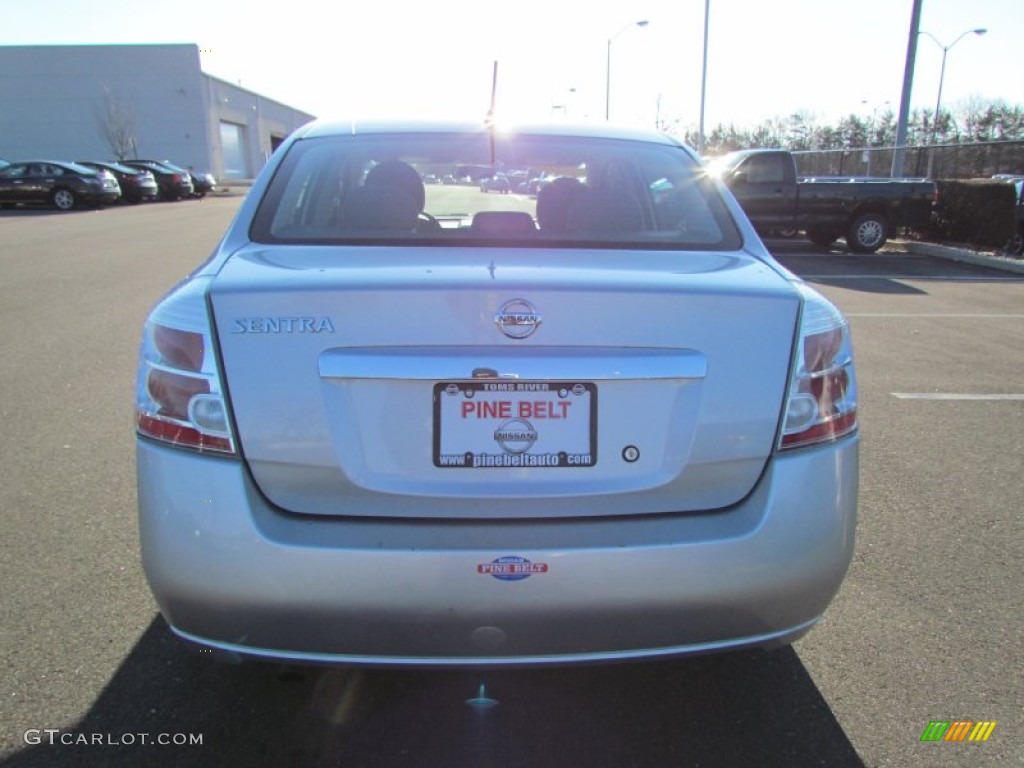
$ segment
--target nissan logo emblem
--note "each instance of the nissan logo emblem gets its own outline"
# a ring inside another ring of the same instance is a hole
[[[533,334],[542,322],[542,317],[531,303],[522,299],[514,299],[504,303],[495,314],[494,322],[505,335],[514,339],[523,339]]]

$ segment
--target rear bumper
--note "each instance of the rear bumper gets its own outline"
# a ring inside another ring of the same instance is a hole
[[[162,184],[158,184],[159,194],[164,197],[170,199],[174,198],[189,197],[193,195],[194,189],[191,184],[178,184],[169,182]]]
[[[79,193],[79,197],[82,203],[88,205],[102,205],[116,203],[122,196],[120,191],[99,191],[88,189],[90,190],[84,190]]]
[[[596,662],[674,656],[747,647],[766,647],[794,641],[818,620],[839,587],[852,556],[857,502],[858,438],[854,436],[832,445],[773,458],[755,491],[739,506],[715,513],[578,520],[506,522],[323,519],[282,513],[262,499],[240,461],[204,457],[138,440],[140,532],[144,569],[163,614],[179,637],[226,654],[309,663],[460,666]]]
[[[159,194],[159,188],[154,184],[151,185],[142,185],[123,188],[122,192],[125,198],[131,200],[155,199]]]

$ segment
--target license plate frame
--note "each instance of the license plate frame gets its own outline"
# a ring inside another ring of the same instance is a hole
[[[440,469],[494,469],[589,468],[597,465],[598,406],[598,389],[596,383],[580,381],[525,381],[464,380],[436,382],[433,388],[433,464]]]

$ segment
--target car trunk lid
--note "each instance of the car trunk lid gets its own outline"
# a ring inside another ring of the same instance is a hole
[[[714,509],[734,504],[751,491],[774,449],[785,393],[800,300],[788,281],[765,263],[744,253],[650,251],[410,248],[338,246],[281,247],[249,245],[226,262],[212,287],[210,297],[239,443],[256,484],[271,501],[290,512],[320,515],[507,519],[648,513]]]

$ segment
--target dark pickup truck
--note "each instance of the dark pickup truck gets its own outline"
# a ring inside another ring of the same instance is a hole
[[[937,190],[933,182],[921,179],[857,178],[801,178],[797,176],[795,160],[790,152],[783,150],[745,150],[731,153],[709,161],[709,170],[720,177],[733,193],[756,228],[761,232],[785,230],[804,230],[811,241],[823,247],[844,236],[850,250],[859,253],[873,253],[883,246],[892,232],[901,227],[919,228],[928,224]]]

